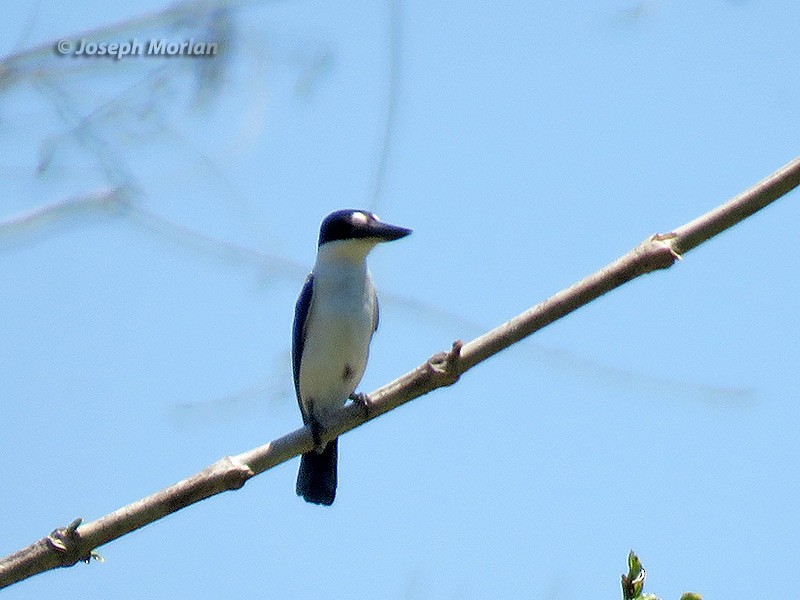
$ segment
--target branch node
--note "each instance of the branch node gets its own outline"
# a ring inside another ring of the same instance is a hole
[[[433,356],[427,361],[426,365],[428,373],[435,379],[439,387],[449,386],[457,382],[461,373],[461,351],[463,344],[462,340],[457,340],[453,343],[450,351],[439,353]]]
[[[240,489],[245,484],[247,480],[254,476],[255,474],[251,467],[241,461],[235,456],[226,456],[223,460],[229,464],[229,468],[225,469],[226,475],[227,489],[232,490]]]
[[[681,254],[675,250],[675,243],[678,237],[677,233],[671,232],[667,232],[669,233],[657,234],[652,235],[649,241],[658,243],[669,250],[670,254],[677,260],[684,260]]]
[[[81,547],[81,538],[77,530],[82,522],[82,518],[77,518],[65,527],[58,528],[49,534],[45,539],[48,545],[56,552],[63,556],[61,563],[66,566],[74,564],[80,561],[88,563],[93,557],[93,552],[83,553]]]

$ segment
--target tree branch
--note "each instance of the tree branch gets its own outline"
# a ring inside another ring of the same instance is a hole
[[[748,190],[715,209],[669,233],[654,235],[614,262],[496,328],[465,344],[456,341],[450,351],[435,355],[415,369],[371,393],[366,404],[354,403],[348,405],[326,426],[323,441],[329,441],[366,422],[432,390],[455,383],[460,375],[484,360],[611,290],[643,274],[670,267],[683,254],[756,212],[800,184],[800,158],[797,158]],[[225,457],[196,474],[167,488],[84,525],[79,519],[0,561],[0,588],[47,570],[91,560],[94,549],[178,510],[221,492],[240,488],[250,478],[313,448],[314,444],[309,430],[301,428],[267,444],[235,456]]]

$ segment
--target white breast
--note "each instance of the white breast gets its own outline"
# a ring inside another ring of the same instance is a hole
[[[313,291],[299,377],[300,393],[304,404],[313,406],[313,414],[320,419],[341,408],[362,378],[367,362],[369,346],[373,332],[375,305],[375,294],[373,285],[364,261],[318,261],[314,271]]]

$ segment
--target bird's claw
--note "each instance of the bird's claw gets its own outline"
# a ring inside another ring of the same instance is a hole
[[[348,397],[355,403],[365,408],[369,405],[369,398],[368,394],[359,392],[355,392]]]

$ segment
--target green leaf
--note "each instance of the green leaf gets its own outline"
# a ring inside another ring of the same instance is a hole
[[[624,600],[645,600],[642,596],[642,592],[646,576],[646,573],[637,555],[631,550],[628,556],[628,563],[629,571],[627,575],[622,575],[622,588]],[[652,600],[652,598],[647,599]]]

